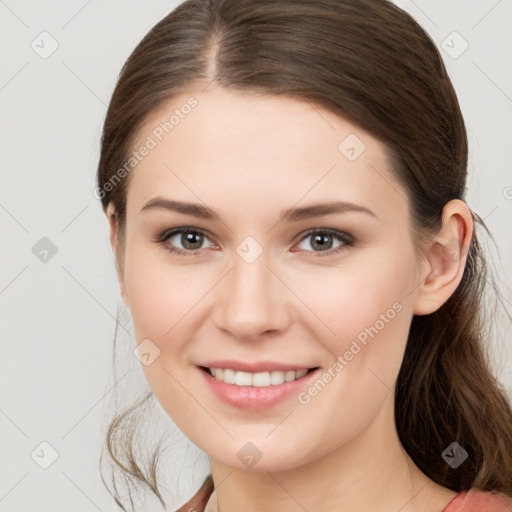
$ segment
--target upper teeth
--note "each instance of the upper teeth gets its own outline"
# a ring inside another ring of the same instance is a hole
[[[308,371],[307,369],[303,369],[296,371],[276,371],[253,373],[239,371],[235,371],[231,369],[209,368],[210,373],[217,379],[229,384],[233,384],[241,386],[246,386],[265,387],[273,385],[277,385],[295,380],[304,376]]]

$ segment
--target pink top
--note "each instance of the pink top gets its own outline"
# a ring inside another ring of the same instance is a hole
[[[512,497],[493,491],[481,491],[475,488],[472,488],[467,491],[461,491],[453,498],[441,512],[512,512]],[[213,481],[210,473],[194,497],[175,512],[204,512],[205,507],[208,500],[214,489]]]
[[[503,494],[492,491],[485,492],[473,488],[468,491],[459,492],[441,512],[512,512],[512,498]]]

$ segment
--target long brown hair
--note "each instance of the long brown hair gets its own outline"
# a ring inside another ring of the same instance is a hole
[[[110,201],[114,202],[119,230],[119,263],[122,267],[122,247],[126,216],[125,206],[130,173],[114,183],[113,179],[129,157],[137,133],[149,115],[170,98],[199,85],[204,88],[213,83],[228,90],[294,97],[319,105],[361,127],[387,146],[396,178],[405,186],[410,200],[413,225],[420,241],[440,228],[442,208],[449,200],[465,198],[468,150],[466,130],[458,100],[436,45],[412,17],[387,0],[186,0],[152,28],[134,50],[121,71],[105,120],[97,178],[97,193],[105,210]],[[414,316],[395,391],[395,421],[400,441],[417,466],[435,482],[456,491],[474,488],[500,491],[512,496],[512,409],[503,388],[491,372],[488,344],[491,329],[484,298],[487,290],[499,292],[474,231],[461,283],[447,302],[431,315]],[[154,463],[159,452],[155,449],[146,472],[140,467],[132,442],[140,407],[152,397],[148,395],[111,421],[105,446],[112,463],[113,495],[121,508],[125,510],[115,484],[115,472],[120,470],[131,486],[139,483],[152,491],[164,506]],[[467,451],[469,457],[456,469],[447,464],[440,454],[454,441]],[[209,474],[194,503],[203,504],[214,486]],[[488,230],[482,220],[473,214],[478,229]]]

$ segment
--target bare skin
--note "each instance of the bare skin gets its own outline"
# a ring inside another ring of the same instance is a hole
[[[123,259],[118,271],[122,298],[132,314],[137,343],[149,338],[161,353],[143,372],[159,403],[184,434],[208,455],[216,489],[207,505],[207,512],[305,511],[344,512],[440,512],[456,493],[433,482],[418,469],[399,441],[394,422],[394,388],[413,315],[426,315],[438,309],[452,294],[461,280],[473,226],[470,212],[464,202],[454,199],[444,207],[442,228],[423,253],[416,251],[407,194],[388,167],[385,146],[366,132],[330,112],[298,99],[240,94],[212,87],[205,91],[192,90],[169,101],[148,119],[133,147],[138,149],[161,123],[193,95],[199,104],[150,150],[132,172],[128,190],[125,245],[118,248],[118,230],[112,204],[108,209],[112,248]],[[230,405],[212,393],[196,365],[212,359],[269,360],[330,369],[338,356],[350,351],[351,343],[371,325],[378,330],[319,393],[301,402],[296,395],[257,413]],[[293,221],[279,218],[283,210],[342,200],[371,211],[352,209]],[[142,208],[156,197],[200,204],[213,210],[220,219],[198,218],[162,208]],[[185,247],[180,233],[156,242],[161,233],[180,227],[194,228],[198,245]],[[236,250],[247,237],[253,237],[263,252],[249,264]],[[352,162],[338,145],[353,133],[366,147]],[[250,442],[262,456],[251,468],[236,455]],[[324,252],[305,231],[313,229],[323,232],[331,247]],[[324,231],[349,234],[353,243]],[[172,245],[187,255],[168,252]]]

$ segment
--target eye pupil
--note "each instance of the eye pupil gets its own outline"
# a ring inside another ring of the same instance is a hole
[[[332,246],[332,235],[326,234],[316,234],[313,238],[313,242],[312,247],[316,248],[315,247],[315,244],[318,244],[317,247],[323,250],[327,250],[331,248]],[[325,240],[327,237],[329,241],[325,242]]]
[[[193,250],[201,247],[202,243],[202,239],[203,235],[195,232],[183,232],[181,238],[182,238],[181,242],[186,249]],[[193,244],[197,244],[199,240],[198,248]],[[188,246],[191,244],[193,246]]]

